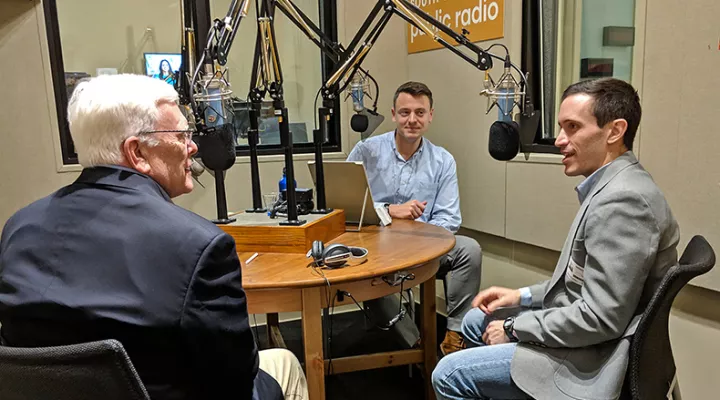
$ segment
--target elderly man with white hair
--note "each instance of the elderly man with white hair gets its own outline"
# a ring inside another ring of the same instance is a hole
[[[83,171],[73,183],[21,209],[6,222],[0,241],[0,315],[2,343],[7,346],[40,347],[71,344],[113,338],[122,342],[152,399],[308,399],[307,383],[297,359],[287,350],[258,351],[249,323],[239,261],[233,239],[209,221],[172,203],[172,198],[192,191],[191,157],[198,151],[187,122],[177,105],[178,95],[168,83],[139,75],[99,76],[79,85],[70,100],[68,115],[71,132]]]

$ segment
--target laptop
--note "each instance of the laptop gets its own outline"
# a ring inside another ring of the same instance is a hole
[[[362,162],[342,161],[323,161],[324,169],[326,202],[328,208],[344,210],[347,224],[362,225],[380,225],[380,220],[374,208],[374,202],[369,187],[369,183]],[[315,161],[309,161],[308,166],[315,187],[317,186]]]

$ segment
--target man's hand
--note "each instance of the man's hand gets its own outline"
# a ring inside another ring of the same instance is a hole
[[[504,320],[496,320],[490,322],[487,327],[482,337],[483,342],[487,345],[494,345],[506,343],[511,343],[505,332],[503,326]]]
[[[421,202],[417,200],[411,200],[411,201],[398,205],[390,205],[388,210],[391,217],[398,219],[416,219],[420,217],[423,213],[428,202],[426,201]]]
[[[486,314],[490,314],[498,308],[501,307],[505,307],[520,306],[521,291],[517,289],[511,289],[500,287],[491,287],[482,291],[476,296],[472,303],[472,307],[477,307]]]

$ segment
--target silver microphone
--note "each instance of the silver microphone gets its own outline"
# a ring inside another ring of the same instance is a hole
[[[226,68],[216,70],[212,63],[204,65],[204,71],[201,72],[193,87],[193,100],[204,113],[200,117],[204,118],[206,126],[211,127],[218,126],[232,122],[233,111],[232,96],[232,91],[229,83],[226,78],[227,70]]]
[[[360,72],[356,72],[354,76],[348,89],[349,95],[352,99],[354,111],[358,113],[365,109],[364,102],[364,97],[368,86],[367,82]]]
[[[349,97],[352,97],[354,114],[351,118],[351,129],[356,132],[361,133],[361,139],[364,140],[373,134],[373,133],[384,120],[385,117],[374,110],[366,108],[364,104],[364,99],[366,95],[369,97],[368,90],[369,85],[367,80],[367,76],[359,71],[355,73],[347,90]]]
[[[480,94],[488,97],[488,106],[486,112],[487,114],[496,105],[498,109],[498,120],[508,122],[512,122],[512,114],[515,107],[521,108],[524,103],[525,91],[512,74],[511,67],[510,57],[506,56],[503,73],[497,82],[494,81],[488,71],[485,70],[484,89]]]

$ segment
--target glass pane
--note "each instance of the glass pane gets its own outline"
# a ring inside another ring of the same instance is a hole
[[[100,74],[133,73],[140,74],[149,73],[156,74],[161,61],[166,59],[172,71],[178,71],[181,33],[180,4],[179,0],[155,0],[151,2],[144,0],[63,0],[57,2],[58,19],[65,71],[69,94],[79,79]],[[145,53],[165,53],[154,57],[148,71],[146,70]]]
[[[591,1],[583,0],[582,5],[582,24],[580,56],[580,79],[587,79],[605,76],[610,76],[630,82],[631,77],[633,48],[629,41],[621,39],[634,37],[634,30],[628,28],[634,28],[634,20],[635,0],[619,0]]]
[[[634,37],[634,20],[635,0],[541,0],[542,74],[543,140],[550,144],[558,134],[558,128],[555,121],[559,110],[561,95],[565,88],[573,82],[607,76],[624,80],[630,82],[631,78]]]
[[[320,50],[278,9],[275,17],[275,28],[276,38],[282,70],[285,105],[288,109],[289,121],[294,143],[312,142],[312,131],[315,126],[316,107],[314,105],[315,96],[322,85]],[[228,56],[227,68],[234,94],[238,97],[237,109],[244,109],[243,103],[247,100],[250,85],[257,29],[256,18],[256,2],[252,1],[247,17],[243,19]],[[277,118],[266,114],[260,123],[260,144],[280,144],[280,139]],[[318,6],[317,0],[293,0],[293,3],[319,27]],[[222,18],[227,14],[231,0],[210,0],[211,18]],[[248,144],[246,139],[238,136],[238,145]],[[250,126],[248,121],[240,121],[239,126]],[[268,113],[272,111],[269,103],[263,107]],[[238,115],[248,115],[239,111]]]

